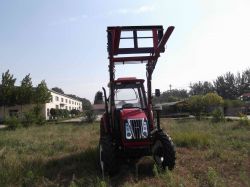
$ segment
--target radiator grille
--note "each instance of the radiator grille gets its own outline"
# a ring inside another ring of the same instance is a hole
[[[143,119],[134,119],[136,120],[132,119],[134,120],[128,120],[132,128],[132,131],[133,139],[142,139],[142,131]]]

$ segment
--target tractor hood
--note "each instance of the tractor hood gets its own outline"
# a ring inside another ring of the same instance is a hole
[[[122,109],[121,112],[121,116],[123,120],[132,119],[147,119],[147,118],[144,111],[140,109],[136,108],[132,108],[130,109]]]

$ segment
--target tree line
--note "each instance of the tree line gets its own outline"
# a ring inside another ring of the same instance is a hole
[[[155,103],[166,102],[172,102],[180,100],[182,100],[191,96],[200,95],[205,95],[208,93],[216,93],[224,99],[227,100],[235,100],[241,96],[243,94],[247,92],[250,92],[250,68],[249,68],[240,73],[234,74],[231,72],[227,72],[226,74],[218,76],[213,82],[207,81],[201,82],[203,81],[199,81],[190,85],[190,89],[189,91],[185,89],[175,89],[163,92],[159,98],[154,98]]]
[[[5,112],[5,108],[8,106],[20,105],[22,111],[22,106],[28,104],[37,104],[37,105],[49,102],[51,99],[51,94],[48,89],[45,80],[43,80],[35,87],[33,87],[32,80],[29,74],[24,77],[20,83],[20,86],[15,86],[16,80],[16,79],[13,74],[12,75],[8,69],[5,73],[2,73],[2,77],[0,87],[0,106],[4,106],[4,114]]]

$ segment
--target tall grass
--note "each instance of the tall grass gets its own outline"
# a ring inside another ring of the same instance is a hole
[[[207,120],[195,121],[197,120],[174,120],[162,119],[162,128],[169,133],[172,138],[176,146],[177,153],[176,168],[171,172],[159,172],[154,166],[151,159],[143,159],[138,162],[140,165],[137,172],[134,165],[126,162],[121,162],[121,170],[116,177],[103,179],[97,165],[98,161],[98,152],[97,147],[99,136],[99,124],[84,124],[80,125],[68,124],[63,124],[39,126],[32,126],[29,128],[18,128],[14,131],[0,130],[0,186],[103,186],[207,186],[247,186],[250,182],[249,177],[250,169],[248,164],[250,157],[250,130],[244,126],[240,126],[238,121],[218,123],[214,124]]]

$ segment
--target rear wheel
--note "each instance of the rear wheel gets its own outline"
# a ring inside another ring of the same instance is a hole
[[[115,152],[114,146],[112,145],[112,141],[110,137],[106,136],[105,137],[101,137],[99,144],[99,163],[102,174],[104,176],[106,173],[110,175],[114,175],[117,171],[118,173],[118,164]]]
[[[175,148],[173,143],[170,137],[163,132],[161,131],[155,133],[155,140],[153,145],[152,150],[153,157],[157,165],[164,170],[166,169],[166,167],[170,170],[172,170],[173,169],[175,165],[175,161],[176,157]]]

